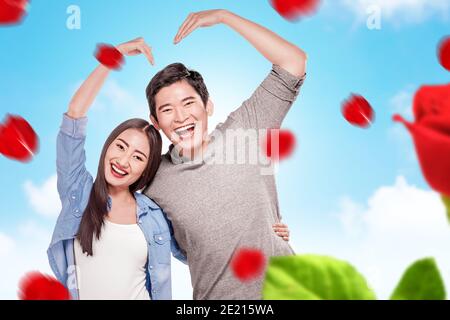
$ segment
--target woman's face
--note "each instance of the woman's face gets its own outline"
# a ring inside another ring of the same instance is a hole
[[[143,173],[147,165],[150,151],[148,139],[145,133],[136,129],[127,129],[120,134],[110,145],[107,150],[105,157],[105,161],[104,165],[105,169],[105,177],[107,182],[110,187],[119,188],[127,188],[139,179]]]

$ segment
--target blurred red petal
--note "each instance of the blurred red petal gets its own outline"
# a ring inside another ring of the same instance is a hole
[[[341,110],[344,117],[350,124],[360,127],[365,128],[371,125],[373,121],[374,116],[374,112],[371,106],[367,100],[363,97],[359,95],[352,94],[349,99],[343,102]]]
[[[263,150],[268,158],[275,160],[283,160],[287,158],[292,155],[295,149],[296,141],[295,136],[292,132],[288,130],[274,129],[269,129],[267,132],[266,138],[263,142]]]
[[[441,42],[439,46],[438,53],[439,60],[441,65],[447,70],[450,71],[450,37],[445,37]]]
[[[294,20],[298,19],[303,16],[313,15],[317,9],[320,2],[319,0],[271,0],[271,4],[274,9],[283,17],[289,20]]]
[[[18,295],[20,300],[70,300],[70,295],[68,291],[56,278],[36,272],[28,272],[21,280],[19,286],[19,291]]]
[[[0,0],[0,25],[8,25],[20,23],[24,17],[27,11],[28,0]]]
[[[235,254],[231,262],[231,267],[234,274],[239,280],[245,282],[257,278],[261,276],[264,270],[266,263],[266,259],[264,255],[260,250],[248,248],[240,248]]]
[[[121,52],[118,50],[113,46],[105,44],[100,44],[97,46],[97,50],[95,54],[95,55],[98,61],[105,66],[111,69],[118,70],[120,69],[124,62],[124,58]]]
[[[0,126],[0,154],[12,159],[24,162],[30,161],[38,149],[38,137],[33,129],[27,121],[20,116],[8,115],[4,125]]]

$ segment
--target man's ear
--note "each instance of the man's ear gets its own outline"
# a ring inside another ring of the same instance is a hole
[[[210,99],[209,98],[206,106],[206,109],[208,116],[212,117],[214,110],[214,104],[212,100]]]
[[[150,115],[150,119],[154,127],[158,130],[160,130],[160,129],[157,119],[152,115]]]

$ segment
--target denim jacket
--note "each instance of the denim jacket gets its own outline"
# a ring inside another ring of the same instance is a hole
[[[86,133],[87,118],[73,119],[64,114],[62,123],[57,139],[57,187],[62,205],[62,209],[56,223],[51,242],[47,252],[50,265],[57,279],[68,288],[73,299],[79,299],[74,256],[74,240],[78,231],[82,215],[87,205],[90,193],[93,186],[93,178],[85,166],[85,152],[84,148]],[[140,193],[136,192],[135,197],[137,204],[137,221],[146,239],[148,247],[148,259],[146,265],[146,287],[152,299],[156,300],[165,299],[171,299],[171,251],[174,257],[186,264],[186,258],[180,249],[173,235],[173,230],[170,222],[159,206],[149,198]],[[108,209],[112,203],[109,197]]]

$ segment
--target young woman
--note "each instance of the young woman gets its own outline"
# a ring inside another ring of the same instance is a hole
[[[73,97],[68,110],[64,115],[57,139],[57,164],[58,190],[62,205],[62,210],[58,218],[48,253],[49,262],[58,280],[68,288],[73,299],[171,299],[171,254],[185,264],[187,260],[174,238],[171,224],[157,204],[139,192],[151,182],[160,164],[162,144],[160,133],[144,119],[131,119],[124,122],[114,129],[105,142],[101,154],[95,182],[85,166],[85,154],[84,145],[86,136],[87,112],[109,73],[109,69],[100,64],[84,82]],[[152,65],[154,62],[151,50],[141,37],[116,47],[124,55],[144,54]]]
[[[159,166],[162,146],[161,135],[144,119],[132,119],[124,122],[114,129],[105,142],[100,158],[97,176],[95,180],[86,169],[84,145],[87,120],[86,113],[109,73],[109,69],[100,64],[92,73],[75,94],[63,119],[57,139],[57,164],[58,190],[62,204],[62,210],[57,222],[48,254],[50,264],[59,281],[66,285],[74,299],[171,299],[171,284],[170,253],[180,260],[186,262],[185,256],[181,253],[173,235],[170,223],[165,217],[161,209],[150,199],[138,192],[152,180]],[[153,58],[150,49],[141,38],[117,46],[118,51],[125,55],[145,54],[153,65]]]

